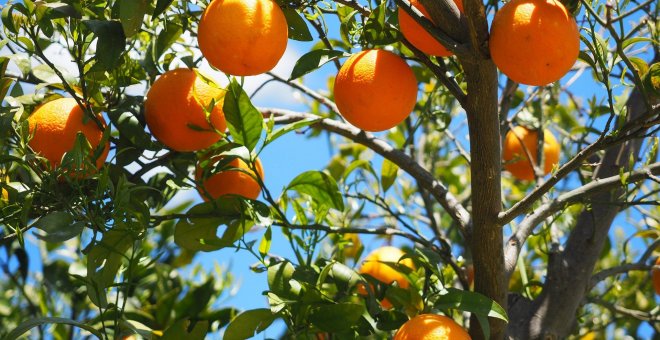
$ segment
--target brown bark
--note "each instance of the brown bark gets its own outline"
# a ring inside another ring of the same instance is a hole
[[[490,60],[461,60],[464,67],[468,85],[468,96],[466,108],[468,117],[471,157],[472,219],[473,227],[470,247],[472,253],[475,272],[475,291],[484,294],[506,308],[506,293],[507,289],[504,278],[503,236],[501,227],[497,222],[497,217],[501,209],[501,188],[500,184],[501,172],[499,122],[497,112],[497,73],[495,67]],[[491,339],[502,338],[505,325],[501,320],[490,319]],[[476,318],[472,318],[470,332],[473,339],[481,339],[483,335]]]
[[[502,209],[501,196],[501,162],[500,125],[498,113],[498,75],[496,67],[490,58],[488,47],[488,26],[483,2],[475,0],[465,0],[464,5],[464,16],[467,22],[471,54],[466,56],[458,56],[464,70],[467,86],[467,104],[464,108],[467,112],[470,140],[473,231],[470,245],[475,272],[475,291],[483,294],[507,309],[507,288],[504,273],[503,231],[496,218]],[[489,318],[491,339],[500,339],[504,337],[506,325],[502,320]],[[473,339],[484,339],[480,324],[474,315],[471,319],[470,333]]]
[[[519,320],[509,324],[508,336],[515,339],[561,339],[569,335],[576,325],[577,312],[588,291],[590,279],[597,261],[606,241],[612,223],[620,210],[620,206],[604,203],[593,203],[590,210],[583,211],[578,218],[575,226],[568,238],[563,251],[556,251],[550,255],[547,277],[542,294],[532,302],[516,303],[509,311],[509,316]],[[605,153],[600,165],[596,170],[593,177],[597,179],[618,175],[621,169],[629,170],[629,157],[638,158],[642,143],[642,139],[634,139],[608,148]],[[627,102],[628,112],[625,122],[618,122],[618,126],[636,119],[646,113],[647,109],[641,93],[635,88]],[[616,201],[624,191],[620,188],[607,192],[601,192],[592,196],[593,202],[601,202]]]
[[[479,0],[464,0],[464,13],[459,18],[455,6],[447,1],[438,1],[422,0],[423,5],[427,8],[434,22],[439,23],[439,28],[461,43],[466,43],[471,48],[466,52],[456,51],[464,71],[467,87],[467,98],[463,106],[467,113],[470,137],[472,206],[472,236],[469,241],[475,270],[475,290],[492,299],[506,309],[506,298],[507,290],[504,273],[503,234],[501,226],[498,222],[498,215],[501,210],[501,167],[500,126],[498,114],[498,74],[488,52],[488,28],[484,4]],[[503,339],[506,325],[502,320],[490,319],[491,339]],[[483,338],[482,330],[476,318],[472,317],[470,325],[470,334],[475,339]]]

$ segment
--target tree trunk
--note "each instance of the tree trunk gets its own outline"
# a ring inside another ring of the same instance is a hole
[[[580,214],[566,242],[564,250],[552,252],[549,259],[548,272],[543,291],[533,302],[523,299],[512,305],[508,315],[512,321],[508,328],[508,336],[513,339],[561,339],[567,337],[575,329],[577,312],[588,292],[589,282],[598,259],[607,239],[611,225],[620,210],[620,206],[604,203],[617,200],[624,192],[623,188],[610,192],[606,192],[595,195],[589,209]],[[633,139],[607,149],[600,164],[594,173],[594,179],[603,178],[618,175],[621,168],[628,172],[630,156],[637,161],[642,143],[642,139]],[[631,94],[627,103],[628,114],[624,123],[634,120],[647,112],[642,95],[636,88]]]

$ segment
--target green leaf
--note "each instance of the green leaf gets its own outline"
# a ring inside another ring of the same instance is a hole
[[[652,97],[660,98],[660,63],[656,63],[652,64],[649,69],[643,77],[642,81],[644,85],[645,90],[647,90]]]
[[[197,321],[192,329],[189,333],[188,330],[190,321],[186,320],[179,320],[166,330],[160,340],[178,340],[182,339],[191,340],[201,340],[205,339],[209,325],[209,321]]]
[[[270,249],[271,245],[272,237],[272,228],[268,227],[260,243],[259,248],[259,253],[263,256],[265,257],[268,253]]]
[[[47,8],[46,15],[51,19],[71,17],[72,18],[81,19],[82,17],[80,13],[76,9],[74,6],[60,2],[53,3],[40,3],[36,6]]]
[[[37,237],[47,242],[62,242],[70,239],[82,233],[84,227],[84,223],[73,223],[73,218],[69,213],[60,211],[51,213],[42,217],[34,223],[34,227],[42,230],[46,233],[44,235],[36,234]]]
[[[340,332],[349,330],[355,325],[365,311],[365,307],[363,304],[347,303],[343,303],[337,304],[324,305],[312,308],[310,313],[309,320],[316,326],[322,330],[328,332]]]
[[[114,283],[115,276],[121,265],[126,253],[131,246],[133,241],[132,235],[129,230],[121,229],[112,229],[104,234],[101,241],[92,246],[87,255],[87,293],[93,303],[102,308],[107,307],[107,299],[105,289]]]
[[[37,327],[41,325],[48,324],[56,324],[71,325],[88,331],[99,339],[104,339],[101,333],[92,327],[74,320],[64,318],[54,317],[41,317],[28,320],[22,323],[16,328],[6,335],[5,340],[13,340],[17,339],[32,328]]]
[[[376,315],[376,323],[379,330],[387,331],[391,331],[396,330],[409,320],[406,314],[399,311],[393,310],[387,310],[381,312]]]
[[[207,202],[195,206],[188,211],[188,218],[182,219],[176,224],[174,235],[174,242],[181,247],[189,250],[202,251],[212,251],[231,246],[237,240],[244,235],[251,225],[250,216],[244,213],[248,209],[259,209],[257,201],[251,201],[235,196],[222,196],[217,201]],[[222,225],[226,225],[226,228],[221,238],[217,237],[217,228]]]
[[[263,116],[252,104],[249,97],[235,79],[232,79],[225,96],[223,109],[229,130],[232,136],[236,142],[246,147],[251,151],[255,148],[261,136],[263,125]]]
[[[118,110],[112,109],[108,114],[108,116],[113,123],[117,128],[121,136],[125,137],[133,145],[138,147],[153,150],[153,144],[150,137],[147,133],[137,117],[131,111]]]
[[[341,263],[337,262],[333,262],[330,266],[328,271],[328,275],[336,281],[344,284],[348,287],[352,287],[356,285],[362,279],[359,274],[349,267]]]
[[[320,117],[316,119],[307,119],[298,121],[287,125],[279,129],[270,135],[266,137],[264,144],[266,145],[271,143],[282,136],[288,133],[314,124],[322,119]]]
[[[394,183],[396,179],[399,168],[397,165],[385,158],[383,161],[381,172],[381,184],[384,192],[386,192]]]
[[[288,38],[299,41],[312,41],[313,38],[306,23],[299,13],[295,9],[287,7],[282,9],[286,19],[288,27]]]
[[[630,46],[637,43],[642,42],[647,42],[652,43],[653,41],[654,40],[648,37],[636,36],[638,37],[632,37],[623,41],[622,44],[622,49],[625,49]]]
[[[255,309],[246,311],[238,315],[235,319],[231,321],[226,330],[224,336],[224,340],[244,340],[253,337],[256,333],[260,333],[271,325],[274,320],[278,318],[278,316],[274,314],[268,309]]]
[[[138,33],[143,23],[145,14],[147,9],[147,0],[119,0],[119,15],[122,27],[126,37],[130,37]]]
[[[2,102],[14,81],[13,80],[12,78],[0,78],[0,102]]]
[[[190,287],[190,289],[186,295],[176,306],[174,309],[178,320],[185,317],[193,319],[197,319],[199,314],[205,310],[211,299],[216,293],[215,288],[215,281],[213,276],[209,276],[206,282],[198,287]]]
[[[0,57],[0,78],[3,78],[4,76],[9,63],[10,59],[6,57]],[[0,48],[1,50],[4,44],[0,43]]]
[[[56,73],[46,64],[42,64],[33,68],[32,71],[33,75],[39,80],[46,83],[56,83],[60,82],[60,80]]]
[[[336,182],[332,177],[325,173],[320,171],[308,171],[299,175],[290,182],[285,191],[292,190],[297,192],[300,194],[308,195],[311,199],[319,205],[340,210],[344,210],[344,204],[343,199]]]
[[[117,67],[121,58],[120,58],[126,47],[126,37],[121,23],[117,21],[89,20],[86,20],[82,22],[96,35],[98,39],[96,47],[96,58],[106,70],[110,71]]]
[[[446,293],[442,294],[436,303],[434,308],[441,309],[452,308],[473,313],[478,318],[483,330],[486,339],[490,337],[487,317],[500,319],[508,322],[507,313],[498,303],[479,293],[461,290],[454,288],[447,288]]]
[[[645,75],[648,71],[649,67],[645,60],[641,58],[632,56],[628,58],[635,69],[636,72],[641,76]]]
[[[27,9],[23,4],[19,3],[5,5],[1,13],[1,20],[4,26],[8,31],[12,33],[17,34],[23,22],[27,20],[27,16],[31,15]],[[14,13],[15,10],[22,14]]]
[[[388,4],[386,0],[373,10],[368,18],[367,22],[364,26],[363,35],[364,33],[364,39],[369,43],[376,45],[387,45],[396,42],[399,38],[399,32],[389,24],[389,19],[387,16],[388,12]]]
[[[170,6],[173,1],[174,0],[158,0],[156,4],[156,6],[152,15],[152,18],[154,18],[165,12],[169,6]]]
[[[340,57],[347,56],[344,52],[340,51],[325,49],[320,49],[318,50],[314,50],[303,55],[296,63],[293,69],[289,80],[293,80],[298,78],[319,68],[325,64]]]
[[[273,265],[268,268],[267,279],[270,291],[281,297],[289,299],[296,299],[301,295],[302,287],[297,281],[292,279],[295,271],[295,267],[290,262],[286,261]]]

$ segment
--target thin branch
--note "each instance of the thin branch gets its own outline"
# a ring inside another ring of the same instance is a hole
[[[285,84],[304,93],[305,94],[325,106],[333,112],[340,113],[336,105],[333,101],[317,92],[301,84],[290,81],[279,76],[271,72],[267,72],[267,74],[277,81]]]
[[[595,274],[591,277],[589,286],[588,290],[590,291],[595,285],[609,277],[630,272],[631,271],[646,271],[650,270],[654,266],[646,264],[647,261],[651,256],[656,248],[660,246],[660,240],[657,240],[651,244],[637,262],[624,264],[616,267],[605,269]]]
[[[512,274],[515,268],[518,257],[523,244],[530,235],[535,227],[545,219],[554,213],[597,193],[616,188],[621,186],[621,175],[617,175],[606,178],[597,179],[583,186],[563,194],[535,209],[533,213],[525,218],[520,224],[517,230],[509,239],[505,247],[505,269],[508,277]],[[634,183],[649,179],[648,173],[656,174],[660,174],[660,163],[654,163],[642,169],[622,174],[626,177],[626,183]]]
[[[510,208],[499,214],[498,218],[500,223],[504,225],[510,222],[516,217],[529,210],[536,201],[555,186],[555,184],[565,177],[574,170],[580,167],[585,160],[598,151],[603,149],[629,140],[635,137],[637,133],[647,130],[649,122],[643,119],[638,119],[629,123],[616,134],[609,135],[596,141],[582,150],[566,163],[559,168],[548,180]],[[650,113],[653,114],[660,110],[660,105],[655,105]]]
[[[634,310],[611,303],[599,298],[589,297],[585,299],[587,302],[599,305],[604,307],[608,309],[615,314],[618,314],[634,318],[640,320],[644,321],[655,322],[660,321],[660,315],[655,315],[651,313],[638,310]]]
[[[421,186],[428,190],[458,224],[460,229],[465,237],[468,232],[471,217],[467,211],[448,190],[445,186],[433,177],[434,176],[416,162],[408,155],[401,151],[394,148],[386,142],[376,137],[372,134],[361,130],[348,124],[310,114],[279,109],[267,108],[259,108],[265,117],[274,117],[276,124],[286,124],[308,119],[318,120],[314,125],[327,131],[335,133],[367,147],[395,164],[405,171],[419,182]]]

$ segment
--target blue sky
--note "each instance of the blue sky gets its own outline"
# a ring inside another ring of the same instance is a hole
[[[308,170],[320,170],[328,164],[331,154],[325,138],[309,139],[301,135],[293,133],[278,140],[267,147],[260,156],[265,170],[265,184],[276,195],[298,174]],[[232,248],[218,251],[200,254],[194,261],[211,271],[217,263],[230,269],[239,284],[236,295],[220,300],[220,306],[232,306],[242,309],[262,308],[267,307],[267,301],[260,293],[267,290],[266,273],[256,274],[248,269],[257,260],[246,252],[236,252]],[[275,107],[296,110],[305,110],[305,106],[295,99],[298,95],[283,85],[271,83],[254,98],[254,105],[264,107]],[[284,58],[274,71],[287,79],[294,62],[312,47],[313,43],[303,43],[290,40],[288,48]],[[333,64],[329,63],[319,70],[305,77],[304,84],[314,90],[327,91],[327,78],[337,72]],[[604,91],[602,86],[591,81],[587,74],[571,87],[579,95],[588,97],[595,94],[602,98]],[[284,257],[293,258],[288,244],[277,228],[274,231],[272,253]],[[276,337],[283,331],[283,324],[279,323],[256,338]],[[180,194],[176,201],[188,200],[201,201],[195,191]],[[28,245],[32,260],[38,258],[37,244],[31,236],[32,241]],[[262,77],[248,81],[247,92],[254,90],[259,82],[267,78]],[[369,242],[370,238],[365,238],[366,252],[383,244]],[[55,59],[66,65],[66,56],[61,56],[55,51],[50,51]],[[260,240],[263,231],[247,234],[248,241],[253,239]],[[34,260],[30,267],[32,274],[40,270],[40,262]],[[625,216],[623,213],[614,223],[618,225],[625,225]],[[330,32],[337,32],[337,22],[330,20]],[[469,147],[464,134],[458,136],[464,146]],[[210,71],[216,80],[223,80],[222,75]],[[381,162],[380,157],[374,157],[375,167]],[[459,115],[455,121],[463,120],[464,116]],[[635,247],[641,247],[641,243],[635,242]],[[624,233],[629,234],[634,231],[628,229]],[[563,81],[571,77],[570,73]],[[0,0],[0,4],[7,2]]]

